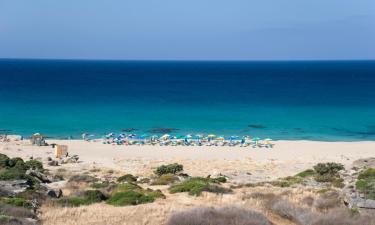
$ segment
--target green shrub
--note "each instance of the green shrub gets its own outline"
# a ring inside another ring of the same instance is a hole
[[[10,159],[7,155],[3,154],[0,153],[0,168],[7,168],[9,165],[9,161]]]
[[[134,182],[138,179],[136,177],[130,174],[126,174],[126,175],[121,176],[116,180],[119,182]]]
[[[156,171],[154,172],[159,176],[160,176],[164,174],[175,174],[183,170],[183,165],[175,163],[174,164],[164,165],[157,167]]]
[[[10,205],[17,207],[22,207],[30,209],[33,207],[31,202],[22,198],[18,198],[14,197],[16,198],[6,198],[1,200],[2,202],[7,204]]]
[[[24,179],[26,175],[24,170],[20,170],[16,168],[9,168],[11,169],[7,169],[0,171],[0,180],[9,180]]]
[[[143,193],[154,198],[154,199],[159,198],[164,198],[162,199],[166,198],[164,194],[159,190],[154,190],[147,188],[149,189],[144,190]]]
[[[112,189],[112,193],[128,191],[132,190],[132,191],[136,190],[141,191],[142,189],[142,187],[136,184],[132,183],[122,183],[124,184],[119,184],[113,187]]]
[[[8,165],[9,167],[13,167],[18,163],[24,163],[23,159],[19,157],[14,157],[16,158],[13,158],[8,161]]]
[[[173,174],[162,174],[162,175],[154,179],[151,183],[151,185],[168,185],[173,183],[179,180],[178,177]]]
[[[143,195],[150,196],[155,199],[156,198],[165,198],[165,195],[159,190],[155,190],[157,191],[147,188],[149,189],[144,189],[138,185],[133,183],[122,183],[124,184],[119,184],[115,186],[111,192],[112,196],[116,195],[117,193],[128,192],[135,192],[139,193]]]
[[[87,190],[89,191],[85,191],[83,197],[67,197],[59,199],[58,202],[61,205],[67,207],[77,207],[83,205],[89,205],[91,204],[100,202],[107,199],[105,195],[101,192],[97,190]]]
[[[100,202],[107,199],[105,195],[101,192],[98,190],[86,190],[84,194],[84,198],[89,201],[94,203],[95,202]]]
[[[26,161],[25,163],[27,167],[35,170],[39,170],[42,171],[43,169],[43,165],[40,161],[34,160],[28,160],[30,161]]]
[[[183,183],[176,184],[170,187],[170,193],[184,192],[188,192],[190,195],[194,195],[199,196],[203,191],[207,190],[210,183],[209,178],[193,177],[194,178],[190,178],[182,182]]]
[[[320,175],[324,175],[328,174],[335,175],[340,171],[344,169],[344,167],[342,164],[331,162],[327,163],[319,163],[313,167],[316,173]]]
[[[152,202],[154,201],[154,198],[151,196],[147,195],[134,191],[128,191],[124,192],[118,192],[111,196],[107,201],[108,204],[116,206],[136,205],[141,204]]]
[[[305,177],[309,177],[315,175],[315,171],[311,169],[307,169],[307,170],[301,172],[295,175],[295,176],[305,178]]]
[[[216,183],[226,183],[227,179],[225,178],[227,177],[222,176],[215,178],[211,178],[211,182]]]
[[[360,192],[364,194],[366,198],[375,200],[375,168],[370,168],[368,169],[363,171],[359,173],[357,182],[356,183],[356,189]]]

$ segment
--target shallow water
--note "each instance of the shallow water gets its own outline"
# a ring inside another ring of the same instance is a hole
[[[375,140],[375,61],[286,62],[147,62],[125,61],[66,61],[44,60],[0,60],[0,130],[7,129],[20,134],[29,135],[35,132],[41,132],[56,138],[79,137],[83,131],[99,135],[112,131],[118,132],[125,128],[137,128],[136,133],[154,133],[156,128],[175,128],[174,133],[213,133],[223,135],[250,135],[277,139],[340,140]]]

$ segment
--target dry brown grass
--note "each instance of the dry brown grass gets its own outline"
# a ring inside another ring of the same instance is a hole
[[[191,209],[185,211],[177,212],[171,215],[168,219],[166,223],[168,225],[206,225],[210,224],[221,225],[271,225],[268,219],[262,213],[255,211],[247,209],[236,207],[228,206],[222,208],[206,207],[202,207]]]

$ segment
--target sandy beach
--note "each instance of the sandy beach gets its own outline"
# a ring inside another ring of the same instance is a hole
[[[97,168],[107,168],[142,176],[150,174],[156,167],[162,164],[177,162],[183,164],[186,172],[194,176],[206,176],[210,174],[223,174],[231,178],[236,182],[243,183],[272,179],[292,175],[312,166],[319,162],[337,162],[348,166],[354,161],[360,158],[373,157],[375,153],[375,142],[328,142],[306,141],[276,141],[273,149],[244,147],[178,146],[128,146],[106,145],[99,142],[89,142],[78,140],[48,140],[48,143],[66,144],[70,155],[78,155],[81,163],[63,165],[73,170]],[[13,157],[18,156],[26,159],[32,156],[44,160],[49,156],[53,156],[53,148],[49,146],[42,147],[32,146],[26,141],[17,141],[19,142],[0,143],[0,152]]]

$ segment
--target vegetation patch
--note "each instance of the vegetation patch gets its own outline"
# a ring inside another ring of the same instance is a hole
[[[340,188],[344,187],[343,179],[341,177],[340,179],[339,171],[343,170],[345,168],[342,164],[331,162],[327,163],[319,163],[313,167],[315,172],[314,178],[317,182],[330,183],[331,183],[331,185],[335,187]]]
[[[136,177],[131,174],[128,174],[121,176],[118,178],[117,179],[118,182],[133,182],[137,181],[137,177]]]
[[[108,204],[116,206],[136,205],[141,204],[153,202],[156,199],[152,196],[148,195],[135,191],[129,190],[131,191],[118,192],[112,195],[107,201]]]
[[[371,199],[375,200],[375,168],[369,168],[359,173],[357,182],[356,183],[356,188],[357,190],[365,195],[365,198]]]
[[[83,197],[65,197],[58,200],[56,201],[61,205],[67,207],[77,207],[83,205],[89,205],[95,203],[97,203],[103,201],[107,199],[105,195],[99,191],[97,190],[87,190],[89,191],[85,191]]]
[[[305,170],[295,175],[296,177],[300,177],[304,178],[314,176],[316,174],[314,170],[312,169],[309,169]]]
[[[176,174],[178,172],[183,171],[183,165],[175,163],[173,164],[163,165],[156,168],[155,173],[156,174],[159,176],[163,175],[164,174]]]
[[[224,189],[215,188],[213,184],[217,183],[219,181],[214,179],[208,178],[196,177],[192,177],[180,183],[173,185],[169,188],[170,192],[170,193],[187,192],[191,195],[199,196],[203,191],[212,192],[216,192],[213,190],[217,190],[219,191],[215,193],[220,193],[222,192],[218,190],[222,190]]]
[[[151,185],[168,185],[173,183],[179,180],[177,176],[173,174],[163,174],[160,176],[155,178],[151,183]]]

